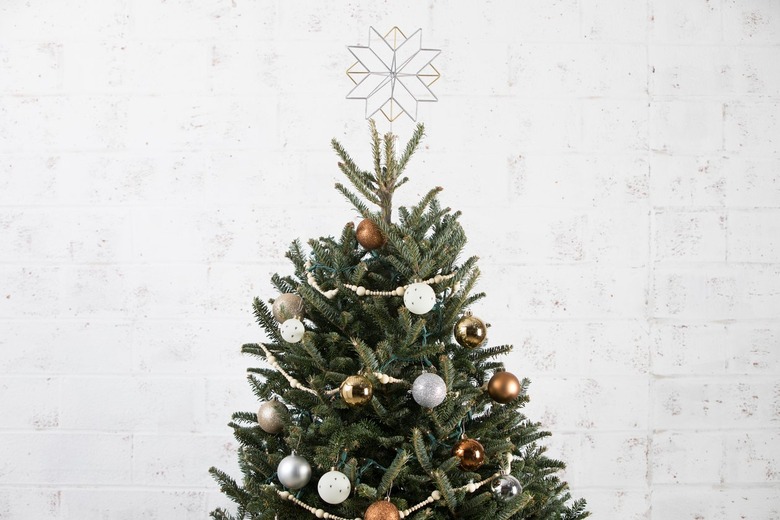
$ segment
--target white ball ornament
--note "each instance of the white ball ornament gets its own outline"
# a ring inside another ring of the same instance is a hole
[[[305,330],[303,323],[299,319],[293,318],[285,321],[280,327],[280,332],[283,339],[290,343],[299,343],[303,338]]]
[[[319,480],[318,485],[318,492],[323,501],[333,505],[339,504],[343,502],[349,497],[351,490],[351,483],[348,477],[343,473],[335,470],[331,470],[323,475]]]
[[[436,303],[436,295],[433,289],[430,285],[423,283],[415,283],[408,286],[405,291],[403,296],[405,305],[413,314],[422,315],[431,311]]]
[[[447,389],[445,381],[438,375],[431,373],[423,373],[415,379],[412,388],[412,395],[415,401],[421,406],[428,408],[434,408],[443,402],[446,397]]]
[[[312,470],[310,465],[305,458],[298,456],[293,454],[286,457],[280,462],[277,468],[277,475],[280,483],[289,489],[296,490],[303,488],[310,481]]]

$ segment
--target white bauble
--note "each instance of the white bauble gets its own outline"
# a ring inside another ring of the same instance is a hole
[[[408,286],[404,293],[404,303],[411,313],[422,315],[431,311],[436,303],[436,293],[430,285],[423,283],[415,283]]]
[[[439,376],[432,373],[423,373],[415,379],[412,388],[412,395],[415,401],[420,405],[426,408],[434,408],[443,402],[446,397],[447,391],[446,382]]]
[[[351,490],[351,483],[348,477],[343,473],[335,470],[331,470],[323,475],[319,480],[318,485],[318,492],[320,497],[326,502],[334,505],[342,503],[349,497]]]
[[[297,343],[301,341],[304,335],[305,329],[303,324],[299,319],[293,318],[285,321],[280,327],[280,332],[283,339],[290,343]]]
[[[282,459],[277,468],[277,476],[282,485],[289,489],[296,490],[303,488],[310,480],[312,471],[309,462],[304,458],[293,454]]]

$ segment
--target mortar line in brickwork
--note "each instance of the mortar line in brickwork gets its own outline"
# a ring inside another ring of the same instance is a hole
[[[780,327],[780,319],[772,317],[746,318],[702,318],[681,316],[677,317],[656,317],[648,318],[640,316],[612,317],[589,317],[554,317],[522,320],[515,323],[539,324],[543,323],[592,324],[596,325],[604,323],[639,323],[646,322],[650,325],[656,324],[667,325],[763,325]],[[47,323],[51,322],[74,323],[91,323],[125,325],[135,325],[133,317],[127,314],[121,314],[116,317],[87,316],[50,316],[44,317],[27,315],[13,316],[0,316],[0,322],[14,322],[25,323],[36,322]],[[177,315],[153,317],[144,317],[136,322],[141,324],[149,322],[154,323],[231,323],[253,327],[256,323],[247,311],[247,319],[238,319],[228,316],[216,316],[206,317],[196,314],[188,316]],[[139,308],[132,308],[128,311],[139,310]],[[516,349],[520,349],[519,344],[515,344]]]
[[[47,482],[36,483],[0,484],[0,490],[9,489],[38,489],[67,491],[72,490],[125,491],[185,491],[219,493],[212,485],[206,486],[178,486],[158,484],[144,486],[136,484],[125,486],[114,484],[101,485],[91,484],[62,484]]]
[[[235,377],[233,372],[227,372],[223,373],[215,372],[194,372],[190,374],[151,372],[108,372],[90,373],[56,372],[20,373],[0,371],[3,376],[9,378],[58,378],[62,380],[77,379],[106,379],[117,380],[117,378],[154,380],[173,380],[180,381],[184,380],[219,379],[231,379],[231,373]]]
[[[651,69],[650,56],[650,23],[652,16],[651,0],[645,0],[645,25],[646,105],[646,115],[648,123],[646,130],[646,142],[648,148],[645,153],[645,159],[647,166],[648,197],[646,202],[648,206],[649,216],[647,223],[648,256],[645,268],[646,275],[645,316],[648,331],[652,329],[652,312],[656,307],[654,298],[655,294],[654,288],[655,247],[653,238],[655,234],[655,222],[652,204],[652,163],[653,152],[651,148],[651,138],[650,129],[652,118],[651,74],[655,71]],[[654,441],[653,426],[654,394],[652,371],[653,355],[652,342],[647,343],[647,390],[648,394],[645,436],[645,486],[646,492],[647,518],[652,520],[653,488],[653,483],[651,455]]]
[[[212,262],[167,262],[151,261],[145,262],[116,260],[118,261],[90,262],[69,261],[63,260],[40,261],[30,260],[22,263],[17,260],[11,261],[0,261],[0,266],[17,267],[40,267],[49,268],[60,267],[64,268],[85,266],[112,267],[171,266],[201,266],[205,268],[225,266],[249,266],[266,265],[248,261]],[[647,264],[628,265],[617,263],[607,263],[588,261],[576,261],[574,262],[483,262],[482,265],[489,266],[538,267],[548,267],[552,268],[561,267],[593,268],[603,271],[619,268],[623,270],[638,270],[647,268]],[[659,260],[652,263],[656,266],[671,267],[753,266],[780,267],[780,261],[752,261],[724,262],[723,260],[703,261]]]

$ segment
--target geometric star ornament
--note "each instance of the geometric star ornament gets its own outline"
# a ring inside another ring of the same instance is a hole
[[[370,118],[380,111],[390,122],[395,120],[404,113],[416,122],[418,102],[434,102],[438,100],[429,87],[440,77],[440,72],[430,63],[442,52],[437,49],[422,48],[422,33],[421,28],[408,37],[397,27],[393,27],[384,37],[371,26],[369,33],[369,46],[349,46],[348,49],[357,60],[346,72],[355,85],[346,98],[366,100],[366,118]]]

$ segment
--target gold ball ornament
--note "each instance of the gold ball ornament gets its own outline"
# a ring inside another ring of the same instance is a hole
[[[371,401],[373,394],[373,385],[369,379],[360,375],[354,375],[346,378],[342,383],[339,390],[342,398],[348,405],[354,407],[363,405]]]
[[[385,245],[386,239],[377,224],[368,219],[364,219],[358,224],[356,231],[356,237],[359,244],[367,250],[372,250],[377,249]]]
[[[400,520],[400,516],[399,509],[389,501],[383,500],[374,503],[367,509],[364,515],[364,520]]]
[[[452,455],[460,459],[459,468],[465,471],[474,471],[481,467],[485,460],[485,454],[483,446],[479,442],[474,439],[461,439],[453,448]]]
[[[302,299],[299,295],[291,293],[284,293],[275,299],[272,306],[272,312],[276,320],[280,323],[282,323],[289,319],[300,317],[304,314],[304,304]]]
[[[466,348],[478,348],[483,344],[487,336],[487,326],[482,320],[468,313],[457,322],[454,328],[454,335],[457,342],[462,346]]]
[[[509,372],[504,371],[495,373],[491,378],[488,384],[488,393],[493,400],[502,404],[506,404],[517,398],[521,390],[521,384],[516,376]]]

